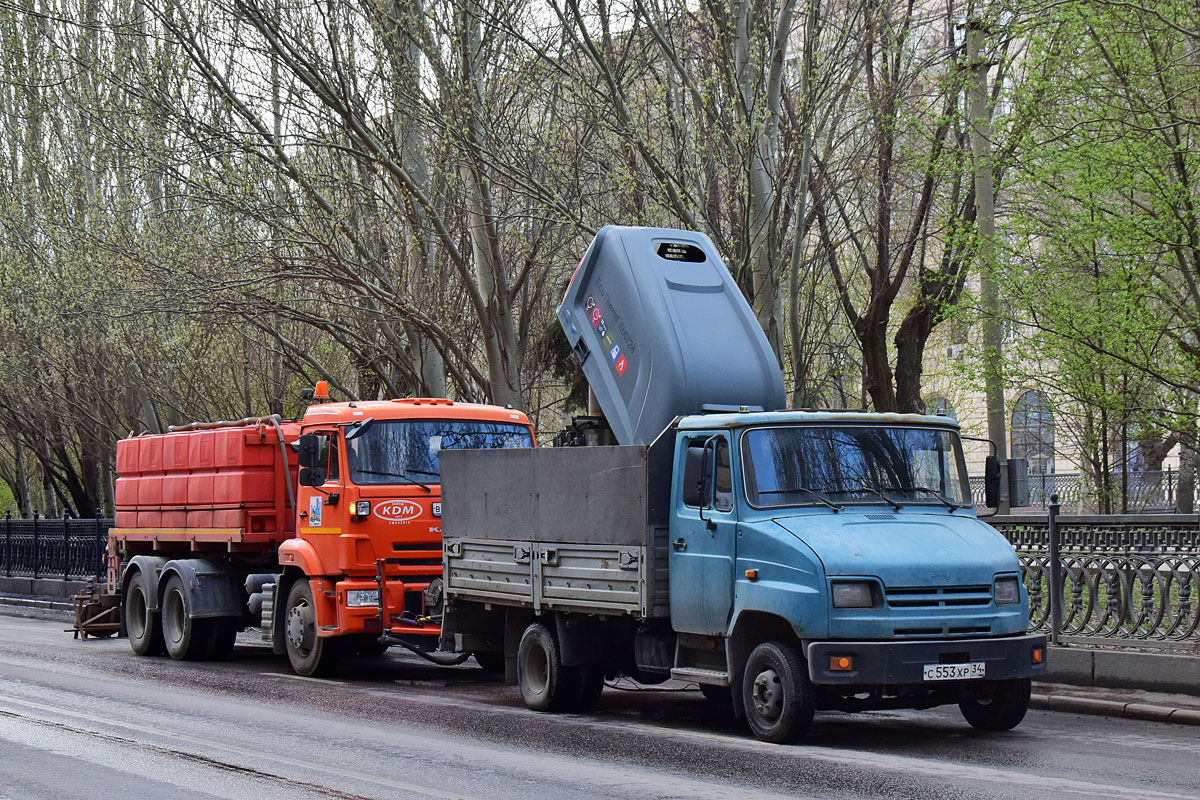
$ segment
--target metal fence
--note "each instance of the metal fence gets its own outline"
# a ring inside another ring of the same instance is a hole
[[[0,533],[0,572],[7,577],[56,578],[65,580],[84,579],[93,576],[104,578],[103,556],[106,548],[108,532],[113,525],[113,520],[104,518],[88,519],[57,519],[39,518],[36,514],[30,519],[13,518],[6,513]]]
[[[1200,515],[1144,515],[1060,516],[1058,503],[1051,502],[1048,515],[995,517],[987,520],[1007,537],[1018,553],[1030,599],[1031,628],[1048,633],[1054,643],[1140,646],[1200,650]]]
[[[1127,473],[1127,508],[1132,512],[1172,512],[1179,507],[1179,492],[1180,474],[1177,469],[1149,471],[1131,470]],[[1081,473],[1054,473],[1050,474],[1030,474],[1029,479],[1030,498],[1028,508],[1048,508],[1051,496],[1057,494],[1061,506],[1092,509],[1097,508],[1100,489],[1093,486],[1091,478]],[[972,475],[969,480],[974,501],[982,508],[984,501],[984,477]],[[1120,471],[1110,474],[1110,485],[1114,494],[1113,505],[1119,508],[1122,489],[1122,477]],[[1200,485],[1193,490],[1193,507],[1200,507]]]
[[[1019,556],[1030,599],[1030,628],[1050,634],[1052,642],[1173,648],[1200,651],[1200,515],[1145,514],[1141,515],[1067,516],[1059,514],[1059,504],[1051,502],[1048,514],[993,517],[987,521],[1007,537]],[[0,573],[10,577],[85,579],[91,576],[104,577],[103,556],[112,519],[16,519],[6,516],[0,529]]]

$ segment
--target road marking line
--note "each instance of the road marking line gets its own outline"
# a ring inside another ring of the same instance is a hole
[[[240,748],[207,739],[202,739],[135,724],[59,708],[7,695],[0,694],[0,701],[5,701],[36,710],[60,715],[97,724],[122,728],[151,736],[157,736],[201,747],[219,749],[251,760],[262,759],[291,767],[297,767],[342,778],[376,784],[413,793],[452,800],[483,800],[474,796],[449,792],[436,788],[323,765],[317,765],[312,762]],[[103,735],[103,731],[92,731],[98,735]]]
[[[263,672],[259,674],[266,676],[277,677],[316,683],[343,686],[348,685],[347,682],[324,678],[316,678],[289,673],[267,672]]]

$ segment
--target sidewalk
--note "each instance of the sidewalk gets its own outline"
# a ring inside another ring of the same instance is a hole
[[[1191,669],[1200,668],[1200,656],[1158,653],[1141,651],[1116,653],[1110,651],[1058,648],[1052,649],[1049,658],[1053,676],[1062,682],[1035,682],[1030,708],[1132,719],[1200,726],[1200,681],[1195,682],[1195,692],[1171,692],[1153,691],[1142,688],[1114,688],[1087,684],[1113,679],[1129,668],[1139,669],[1152,680],[1156,674],[1172,674],[1176,681],[1189,681]],[[70,625],[73,620],[72,604],[68,598],[40,595],[31,596],[0,592],[0,614],[58,621]],[[1061,668],[1054,669],[1056,660]]]

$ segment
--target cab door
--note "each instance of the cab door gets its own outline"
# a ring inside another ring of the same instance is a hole
[[[300,485],[297,493],[298,533],[302,535],[342,533],[342,517],[340,513],[341,487],[337,432],[332,430],[311,431],[317,437],[318,449],[314,467],[323,472],[323,479],[318,486]]]
[[[728,433],[721,432],[686,438],[677,467],[677,473],[683,476],[674,489],[675,500],[670,525],[671,548],[669,558],[671,619],[673,629],[679,632],[707,635],[722,635],[726,633],[732,608],[737,517],[734,498]]]

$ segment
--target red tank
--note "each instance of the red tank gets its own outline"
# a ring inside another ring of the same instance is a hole
[[[293,515],[287,504],[288,484],[293,483],[296,466],[295,454],[289,445],[281,449],[277,430],[269,423],[141,435],[122,440],[117,445],[116,528],[142,529],[148,534],[160,529],[220,530],[223,538],[278,541],[293,535]],[[294,441],[299,433],[298,423],[282,423],[285,442]],[[286,474],[282,466],[285,451],[289,460]]]

